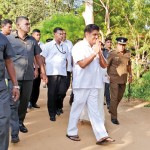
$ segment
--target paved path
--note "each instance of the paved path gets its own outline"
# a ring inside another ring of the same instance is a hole
[[[11,144],[10,142],[9,150],[150,150],[150,109],[142,106],[146,103],[132,102],[128,103],[123,101],[122,102],[119,108],[119,118],[120,124],[119,126],[111,124],[109,114],[105,108],[106,118],[106,127],[108,131],[110,136],[116,140],[115,144],[111,144],[106,146],[99,146],[95,144],[96,140],[92,131],[91,127],[89,123],[79,124],[79,133],[81,140],[80,142],[75,142],[70,140],[65,136],[67,127],[69,114],[70,110],[70,107],[68,103],[69,96],[66,97],[64,107],[64,114],[58,117],[56,122],[51,122],[48,115],[46,103],[46,89],[41,88],[41,92],[40,97],[38,103],[42,108],[38,109],[29,110],[25,122],[25,124],[30,131],[27,133],[20,133],[20,142],[16,144]]]

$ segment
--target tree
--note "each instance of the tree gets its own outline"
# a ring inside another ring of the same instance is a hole
[[[56,27],[60,27],[66,30],[67,34],[67,38],[73,42],[74,44],[78,38],[83,38],[84,34],[83,33],[84,28],[85,24],[84,26],[84,21],[82,17],[80,16],[75,16],[74,14],[68,13],[70,14],[63,14],[65,15],[59,14],[55,15],[50,19],[48,19],[44,21],[39,25],[38,25],[41,31],[42,36],[41,40],[44,42],[45,42],[47,38],[53,38],[53,29]]]
[[[61,0],[24,0],[26,1],[22,0],[0,0],[0,14],[1,14],[3,19],[6,18],[8,18],[12,20],[13,21],[15,21],[17,16],[27,16],[30,20],[32,25],[36,24],[36,23],[40,22],[45,19],[50,17],[54,14],[59,13],[70,12],[72,8],[73,9],[71,5],[71,0],[70,3],[68,5]]]
[[[93,0],[86,0],[85,3],[85,10],[82,14],[85,21],[85,23],[86,25],[91,24],[95,23],[94,22],[93,9]]]

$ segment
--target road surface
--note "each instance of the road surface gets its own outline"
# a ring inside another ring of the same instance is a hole
[[[70,109],[69,102],[69,92],[65,99],[64,108],[64,115],[58,116],[56,122],[51,122],[48,115],[46,102],[47,100],[47,89],[41,88],[40,97],[38,103],[41,108],[37,109],[28,110],[28,112],[25,120],[25,124],[29,131],[28,133],[20,133],[20,142],[16,144],[9,143],[9,150],[150,150],[150,108],[142,107],[146,104],[138,101],[126,102],[128,101],[122,101],[119,107],[119,116],[120,126],[112,124],[110,120],[110,116],[105,105],[106,127],[108,132],[110,136],[116,140],[115,143],[108,145],[96,145],[96,140],[91,127],[90,123],[85,122],[84,124],[78,124],[79,130],[79,135],[82,141],[78,142],[69,140],[66,136],[66,132],[68,121]]]

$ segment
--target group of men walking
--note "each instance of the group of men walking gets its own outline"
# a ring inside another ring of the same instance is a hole
[[[91,124],[97,141],[96,144],[100,144],[114,142],[114,140],[108,136],[101,113],[99,112],[98,101],[103,101],[99,95],[99,92],[104,83],[102,73],[102,68],[107,68],[105,75],[108,73],[107,77],[110,82],[105,83],[105,92],[107,107],[111,115],[111,121],[115,124],[119,124],[117,116],[117,108],[125,90],[127,79],[127,75],[129,72],[129,82],[132,81],[130,54],[125,48],[127,39],[123,37],[116,38],[117,42],[116,50],[112,50],[111,46],[112,40],[106,37],[104,50],[102,49],[100,40],[99,39],[99,27],[94,24],[86,25],[84,32],[84,39],[74,45],[74,47],[70,41],[66,39],[66,31],[58,26],[53,30],[54,34],[54,39],[44,44],[40,42],[40,30],[36,29],[32,31],[32,36],[27,35],[30,31],[30,27],[29,18],[22,16],[16,18],[16,26],[17,30],[11,33],[12,23],[9,19],[2,22],[2,33],[0,33],[0,103],[0,107],[2,107],[0,114],[0,134],[1,139],[0,142],[0,150],[8,150],[9,127],[9,123],[11,127],[11,142],[15,143],[19,142],[19,131],[25,133],[29,130],[24,126],[24,121],[27,111],[27,107],[32,108],[39,108],[37,102],[39,95],[41,77],[48,88],[47,95],[47,104],[49,116],[51,121],[56,121],[56,116],[63,114],[63,101],[66,95],[66,93],[70,85],[71,73],[72,72],[73,79],[72,83],[74,98],[71,108],[68,127],[66,136],[70,139],[76,141],[80,141],[78,134],[77,124],[84,108],[86,107]],[[5,77],[8,81],[8,87],[6,86]],[[5,66],[7,70],[5,74]]]
[[[1,64],[2,66],[0,67],[2,75],[1,76],[1,80],[2,84],[0,84],[2,87],[0,92],[3,94],[5,88],[5,93],[8,92],[5,97],[0,95],[3,109],[1,109],[2,113],[0,115],[0,124],[2,124],[0,131],[0,137],[4,139],[0,141],[0,150],[8,150],[8,145],[9,135],[8,137],[9,129],[9,123],[11,127],[11,143],[15,143],[19,142],[19,130],[25,133],[29,131],[24,125],[24,121],[26,114],[28,103],[31,95],[34,76],[34,71],[33,67],[34,57],[41,70],[40,74],[42,79],[47,83],[47,78],[44,65],[40,55],[41,50],[36,41],[33,37],[28,35],[30,31],[30,25],[28,17],[20,16],[22,17],[17,17],[16,21],[16,25],[17,31],[13,33],[5,32],[6,30],[11,31],[12,23],[10,20],[4,20],[2,23],[2,33],[0,33],[2,40],[0,41],[1,47],[1,54],[0,52]],[[5,59],[7,71],[4,74],[5,70],[4,63],[4,59]],[[8,81],[8,89],[5,82],[5,81],[5,77]],[[7,121],[4,120],[4,117],[7,118]],[[10,65],[7,66],[8,60]],[[19,91],[20,89],[20,98],[19,95]],[[7,38],[4,36],[6,34]],[[6,112],[8,114],[3,114]]]

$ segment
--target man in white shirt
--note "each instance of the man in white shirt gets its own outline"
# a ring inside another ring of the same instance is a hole
[[[107,64],[103,56],[101,49],[101,44],[98,39],[99,33],[99,28],[97,25],[93,24],[88,24],[90,25],[87,25],[84,31],[85,38],[74,46],[72,50],[72,54],[74,63],[73,70],[73,85],[74,101],[72,104],[69,121],[67,132],[67,137],[72,140],[76,141],[80,141],[80,139],[78,135],[78,131],[77,124],[81,113],[85,106],[86,106],[93,130],[97,140],[96,144],[98,144],[113,142],[114,140],[109,137],[104,125],[104,122],[100,115],[100,113],[98,109],[98,97],[99,99],[98,92],[102,85],[100,76],[101,72],[100,65],[103,69],[107,67]],[[94,43],[96,45],[93,47]]]
[[[54,30],[54,40],[51,40],[53,41],[47,43],[43,46],[43,50],[41,54],[44,58],[46,66],[46,73],[48,77],[48,102],[47,107],[48,105],[48,111],[50,116],[50,120],[52,121],[56,121],[56,114],[59,115],[62,113],[63,113],[62,106],[63,108],[63,100],[66,94],[67,82],[67,63],[68,53],[68,49],[67,45],[62,42],[63,36],[63,29],[59,27],[56,27]]]
[[[66,38],[66,32],[63,28],[63,42],[67,45],[69,53],[68,54],[68,58],[67,59],[68,63],[67,68],[67,91],[70,85],[71,76],[72,68],[72,58],[71,53],[73,45],[71,41],[67,39]]]
[[[32,92],[30,98],[29,105],[28,103],[28,108],[31,109],[32,107],[35,108],[40,108],[39,104],[38,106],[37,103],[40,91],[40,85],[41,81],[40,74],[40,69],[36,62],[35,58],[34,60],[34,76],[35,78],[33,82]],[[42,47],[44,44],[45,43],[40,42],[41,33],[39,29],[33,29],[32,33],[32,37],[34,37],[36,41],[37,41],[39,46],[40,46],[41,49]]]

